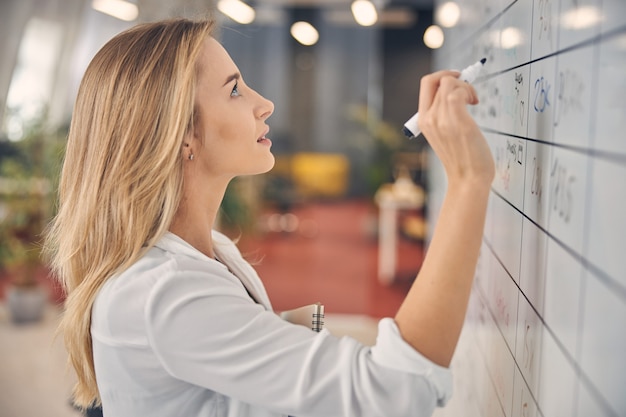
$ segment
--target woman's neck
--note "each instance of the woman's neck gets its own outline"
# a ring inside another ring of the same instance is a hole
[[[184,240],[198,250],[207,256],[215,258],[213,247],[211,232],[214,226],[221,203],[223,197],[223,193],[215,192],[199,192],[191,193],[185,192],[179,208],[170,226],[169,230]]]

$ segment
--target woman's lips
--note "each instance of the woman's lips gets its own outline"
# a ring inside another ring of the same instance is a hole
[[[260,138],[257,139],[257,143],[270,144],[272,143],[270,139],[265,136],[269,133],[269,128],[267,128],[267,129]]]

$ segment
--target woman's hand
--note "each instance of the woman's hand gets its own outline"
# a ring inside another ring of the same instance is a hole
[[[447,174],[449,184],[453,185],[467,181],[473,184],[479,183],[489,186],[495,174],[495,166],[491,152],[483,135],[466,108],[468,104],[474,105],[478,103],[478,98],[475,90],[470,84],[458,79],[459,72],[453,71],[440,71],[424,76],[421,80],[420,88],[418,125],[422,132],[441,161]]]

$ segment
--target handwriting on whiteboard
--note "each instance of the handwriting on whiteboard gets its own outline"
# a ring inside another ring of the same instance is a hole
[[[510,318],[509,307],[506,300],[505,295],[497,288],[495,296],[495,307],[496,311],[495,312],[499,322],[505,327],[503,331],[510,326]]]
[[[535,93],[534,96],[534,110],[542,114],[551,103],[549,97],[551,86],[551,84],[542,76],[536,80],[534,86]]]
[[[536,348],[534,341],[534,335],[531,330],[531,326],[529,322],[525,320],[525,325],[524,338],[523,340],[524,346],[522,358],[522,365],[524,369],[528,372],[533,371],[534,369],[535,352]]]
[[[502,104],[503,112],[509,116],[510,118],[514,120],[515,126],[523,127],[525,123],[525,100],[523,95],[524,87],[524,78],[523,73],[515,71],[514,74],[514,86],[512,91],[508,94],[503,95]]]
[[[569,223],[572,214],[574,201],[572,193],[572,187],[576,180],[575,176],[573,174],[569,169],[559,162],[558,158],[556,157],[550,173],[551,181],[551,202],[552,210],[558,214],[558,217],[562,219],[565,223]]]
[[[508,191],[510,187],[511,175],[512,170],[515,165],[523,165],[524,159],[524,147],[521,141],[514,141],[507,139],[504,147],[500,146],[496,147],[495,154],[496,174],[504,190]]]
[[[571,114],[574,115],[583,113],[583,104],[581,100],[586,87],[584,82],[577,71],[568,68],[559,72],[557,83],[555,110],[556,115],[554,123],[555,127],[559,125],[563,118]]]
[[[537,156],[533,157],[532,166],[531,191],[531,195],[537,198],[537,202],[541,202],[543,192],[542,179],[542,166],[537,161]]]
[[[522,389],[521,396],[521,417],[535,417],[537,414],[536,405],[530,393],[526,387],[522,386],[521,391]]]
[[[539,26],[538,39],[540,40],[544,39],[550,41],[552,38],[552,4],[551,0],[539,0],[538,9],[538,20]]]

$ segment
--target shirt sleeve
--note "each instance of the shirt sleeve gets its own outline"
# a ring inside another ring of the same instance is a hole
[[[393,319],[382,319],[376,346],[369,348],[348,337],[337,338],[325,330],[318,334],[305,327],[289,323],[251,300],[240,281],[227,273],[209,273],[180,265],[155,284],[146,306],[145,316],[150,343],[163,366],[171,375],[179,379],[275,412],[303,417],[361,416],[365,417],[430,416],[437,404],[444,404],[452,391],[449,370],[439,367],[416,352],[402,340]]]
[[[436,393],[437,401],[437,406],[445,406],[451,397],[453,386],[452,375],[450,369],[438,365],[423,356],[406,342],[402,337],[394,320],[390,318],[385,318],[380,321],[378,326],[379,332],[377,338],[376,344],[372,349],[372,354],[373,360],[382,366],[403,372],[410,372],[425,377],[432,383]]]

